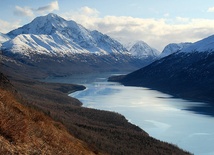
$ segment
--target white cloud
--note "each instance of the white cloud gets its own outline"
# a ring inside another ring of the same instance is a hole
[[[209,7],[211,8],[208,8],[207,12],[214,12],[214,7]]]
[[[89,16],[93,16],[97,17],[99,14],[99,13],[96,9],[90,8],[86,6],[84,7],[83,7],[79,9],[79,13],[85,15],[87,14]]]
[[[19,16],[30,17],[34,17],[36,13],[37,14],[40,14],[38,15],[44,14],[55,11],[55,10],[59,10],[59,8],[58,1],[54,1],[49,4],[44,6],[42,6],[36,9],[34,8],[26,7],[26,6],[24,7],[16,6],[14,12],[15,15]]]
[[[177,17],[176,16],[176,21],[179,23],[187,23],[191,20],[189,18]]]
[[[74,12],[75,11],[65,13],[61,15],[64,18],[68,20],[73,20],[89,29],[95,29],[97,20],[99,20],[99,11],[95,10],[97,9],[90,8],[86,6],[84,7],[83,7]]]
[[[15,15],[19,16],[23,16],[32,17],[34,15],[32,9],[28,7],[24,7],[16,6],[14,12]]]
[[[31,19],[38,15],[41,15],[46,14],[53,11],[58,10],[59,10],[59,8],[58,1],[54,1],[49,4],[44,6],[42,6],[38,8],[31,8],[27,6],[23,7],[19,6],[15,6],[14,12],[13,10],[14,15],[18,16],[27,17]],[[0,28],[0,32],[5,33],[6,33],[23,25],[20,24],[22,19],[11,22],[8,22],[0,19],[0,23],[1,27]],[[88,13],[90,9],[91,8],[88,8]],[[24,20],[23,18],[22,20]]]
[[[65,19],[71,19],[91,30],[97,30],[110,36],[124,43],[136,40],[142,40],[146,42],[153,47],[161,51],[167,44],[171,43],[190,42],[194,42],[210,35],[214,34],[214,20],[202,19],[191,19],[187,18],[179,17],[172,19],[166,17],[162,19],[147,19],[137,18],[125,16],[111,16],[99,17],[99,13],[96,9],[88,8],[84,7],[77,11],[76,12],[72,12],[62,15]],[[87,9],[91,11],[83,11]]]
[[[37,9],[35,10],[41,13],[47,12],[51,12],[55,10],[59,10],[59,8],[58,1],[53,1],[55,2],[52,2],[49,4],[45,6],[40,7]]]

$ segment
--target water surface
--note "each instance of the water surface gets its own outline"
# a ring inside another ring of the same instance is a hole
[[[60,78],[52,78],[47,81],[69,83],[76,83],[85,85],[87,89],[83,91],[79,91],[69,95],[78,99],[83,103],[83,106],[98,109],[118,112],[125,116],[130,122],[139,126],[153,137],[165,141],[172,143],[180,147],[197,155],[214,155],[214,117],[207,115],[198,114],[193,111],[187,110],[202,107],[206,107],[206,103],[192,102],[181,99],[177,99],[167,94],[162,93],[158,91],[139,87],[126,87],[114,82],[107,82],[107,78],[112,74],[108,73],[104,73],[102,74],[74,75],[75,76]]]

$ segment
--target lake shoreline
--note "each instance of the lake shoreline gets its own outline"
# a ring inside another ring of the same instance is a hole
[[[192,102],[199,102],[204,103],[207,105],[199,109],[186,109],[194,112],[195,111],[196,113],[210,116],[214,117],[214,101],[207,99],[202,98],[198,98],[195,96],[189,96],[182,93],[184,92],[178,93],[173,93],[173,91],[169,91],[158,87],[152,87],[145,85],[131,85],[123,82],[122,79],[126,76],[124,75],[120,75],[118,76],[112,76],[108,78],[108,81],[111,82],[118,82],[125,86],[133,86],[141,88],[144,87],[152,90],[159,91],[163,93],[168,94],[172,96],[171,98],[180,99],[181,99]],[[210,107],[209,108],[209,109],[206,108]]]
[[[69,132],[87,143],[92,147],[99,152],[105,152],[117,154],[123,150],[123,154],[129,154],[132,152],[136,152],[133,154],[140,154],[139,151],[143,149],[144,150],[150,152],[156,151],[161,152],[167,149],[167,154],[171,154],[177,152],[177,154],[190,154],[175,146],[175,145],[160,141],[151,137],[143,130],[139,127],[135,125],[130,123],[125,117],[118,113],[92,109],[83,107],[81,102],[77,99],[68,96],[69,90],[71,87],[75,88],[74,92],[75,91],[79,90],[79,85],[74,85],[59,83],[46,83],[38,81],[26,79],[15,79],[15,78],[11,80],[13,84],[17,89],[20,95],[28,101],[27,106],[33,107],[38,110],[43,112],[53,118],[54,120],[62,122],[67,128]],[[142,140],[153,146],[152,150],[148,146],[141,142]],[[138,142],[134,146],[130,147],[127,139],[134,144],[134,142]],[[81,85],[81,90],[85,89],[85,87]],[[115,141],[114,136],[120,138]],[[106,141],[99,141],[104,138]],[[113,137],[108,140],[108,136]],[[110,146],[109,144],[115,144],[114,146]],[[162,146],[163,150],[158,146]],[[119,148],[124,148],[121,150],[117,148]],[[101,138],[97,139],[97,136]]]
[[[171,143],[197,154],[201,154],[197,146],[204,146],[205,150],[200,148],[206,152],[206,150],[212,149],[199,142],[194,143],[190,142],[191,136],[201,134],[201,132],[208,133],[213,137],[212,132],[208,129],[202,128],[208,125],[213,122],[209,115],[204,114],[196,111],[197,108],[206,107],[205,103],[194,102],[163,93],[154,89],[147,88],[143,87],[124,86],[119,83],[109,82],[106,81],[107,75],[105,79],[104,76],[99,74],[92,80],[87,80],[88,84],[86,83],[87,89],[82,92],[78,92],[71,95],[78,98],[82,102],[84,107],[99,109],[110,111],[115,111],[121,114],[127,118],[131,123],[136,125],[147,132],[151,136],[157,139]],[[154,93],[158,96],[154,96],[156,99],[151,98],[148,102],[144,102],[143,100],[148,95],[152,97],[151,93]],[[68,78],[59,80],[70,82],[74,80],[72,76]],[[193,127],[195,128],[187,128],[188,124]],[[77,83],[82,83],[81,81],[86,77],[84,77]],[[182,136],[177,134],[178,132],[182,132]],[[182,120],[184,120],[179,123],[175,122]],[[205,124],[201,126],[197,126],[200,124]],[[203,137],[199,138],[204,141]],[[184,145],[185,142],[189,145]],[[136,110],[133,108],[137,106]],[[126,94],[122,94],[124,91]],[[187,140],[184,141],[185,137]],[[133,100],[128,98],[133,98]],[[177,137],[177,139],[175,135],[179,136]],[[127,104],[127,108],[125,107]]]

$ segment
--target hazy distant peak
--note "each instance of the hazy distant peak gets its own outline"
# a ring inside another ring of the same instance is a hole
[[[160,53],[159,51],[149,46],[146,42],[140,40],[138,41],[132,42],[127,44],[126,47],[132,55],[142,58],[142,57],[146,58],[147,57],[154,57],[154,58],[158,56]]]
[[[208,37],[194,43],[180,51],[181,52],[214,52],[214,35],[212,35]]]
[[[183,43],[171,43],[166,46],[160,55],[160,58],[162,58],[174,53],[175,53],[182,50],[183,49],[191,45],[193,43],[187,42]]]

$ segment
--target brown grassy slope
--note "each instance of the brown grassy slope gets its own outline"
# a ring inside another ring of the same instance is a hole
[[[68,133],[64,126],[60,123],[54,121],[42,113],[37,111],[33,109],[20,104],[16,97],[16,94],[10,92],[13,88],[5,81],[2,83],[1,81],[0,88],[0,153],[3,154],[56,154],[75,155],[83,154],[87,155],[90,154],[94,154],[92,150],[83,142],[75,138],[75,137]]]
[[[150,155],[154,154],[171,155],[171,154],[178,155],[188,154],[175,146],[160,141],[150,137],[149,135],[142,130],[136,126],[129,123],[122,115],[115,113],[92,109],[80,107],[79,105],[81,104],[78,100],[68,97],[67,94],[61,93],[62,89],[58,89],[65,84],[50,84],[33,81],[14,80],[13,83],[21,94],[27,99],[29,104],[39,108],[44,111],[56,120],[61,121],[74,136],[86,142],[92,148],[96,150],[101,150],[109,154],[140,155]]]

